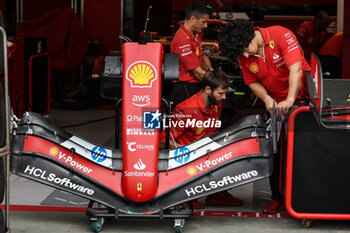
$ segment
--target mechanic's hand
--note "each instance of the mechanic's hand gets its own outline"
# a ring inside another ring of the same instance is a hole
[[[294,102],[295,101],[287,99],[283,101],[281,101],[281,102],[277,104],[276,111],[276,115],[279,116],[286,116],[288,113],[291,107],[293,106]]]
[[[267,111],[271,114],[273,109],[273,105],[274,99],[269,96],[264,100],[265,106]]]

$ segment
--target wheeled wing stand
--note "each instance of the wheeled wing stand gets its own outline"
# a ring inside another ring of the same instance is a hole
[[[4,218],[2,210],[0,210],[0,232],[10,232],[9,221],[9,166],[10,144],[10,138],[9,134],[10,130],[9,107],[8,76],[7,50],[7,38],[5,30],[0,26],[1,37],[0,42],[0,46],[4,49],[0,49],[4,52],[0,56],[3,56],[3,67],[0,64],[0,74],[3,68],[4,83],[4,92],[0,83],[0,113],[3,117],[0,117],[1,122],[0,131],[0,180],[1,178],[0,185],[2,186],[0,189],[0,201],[2,202],[5,196],[5,220]]]

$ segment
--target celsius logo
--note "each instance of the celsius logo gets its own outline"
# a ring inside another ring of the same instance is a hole
[[[179,163],[182,164],[183,164],[189,161],[190,157],[190,150],[186,147],[180,147],[182,148],[178,148],[174,153],[174,160]]]
[[[91,152],[91,156],[93,160],[99,163],[100,163],[106,160],[107,156],[107,152],[104,148],[96,146],[96,147],[93,148]]]
[[[137,163],[134,164],[134,168],[137,170],[142,170],[146,168],[146,166],[142,161],[140,158]]]
[[[132,146],[136,144],[136,142],[127,142],[128,146],[128,150],[134,152],[132,151],[136,151],[136,149],[132,147]]]
[[[135,142],[127,142],[128,148],[128,150],[133,152],[137,150],[137,149],[142,150],[152,151],[154,150],[154,146],[152,145],[142,145],[138,144]]]

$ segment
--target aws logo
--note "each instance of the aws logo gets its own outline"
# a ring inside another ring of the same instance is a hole
[[[152,87],[152,83],[157,79],[157,72],[154,66],[150,63],[146,61],[137,61],[130,65],[126,73],[126,78],[130,81],[131,85],[131,87],[144,88],[148,88]]]

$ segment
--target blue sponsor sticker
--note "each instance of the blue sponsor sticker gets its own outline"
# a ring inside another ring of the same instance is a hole
[[[104,148],[96,146],[96,147],[93,148],[91,154],[92,159],[97,162],[100,163],[106,160],[107,156],[107,152]]]
[[[182,147],[178,149],[177,149],[174,154],[174,160],[178,163],[183,164],[189,161],[190,157],[190,150],[186,147]]]
[[[232,20],[234,17],[234,15],[230,12],[229,11],[226,15],[226,19],[228,20]]]
[[[156,111],[144,111],[143,114],[143,128],[146,129],[160,129],[161,127],[161,114],[158,110]]]

